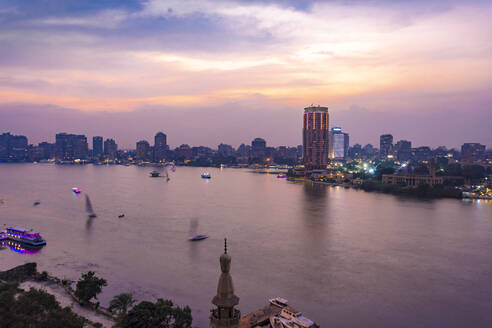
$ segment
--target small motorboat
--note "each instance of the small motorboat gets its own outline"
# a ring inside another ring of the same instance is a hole
[[[75,194],[79,194],[83,191],[81,189],[77,187],[73,187],[72,190],[74,193]]]
[[[211,177],[210,173],[206,172],[201,174],[201,178],[206,179],[210,179]]]
[[[278,173],[277,178],[286,178],[286,175],[284,174],[279,174]]]
[[[33,204],[33,206],[37,206],[41,204],[40,203],[39,201],[35,201]]]
[[[204,234],[201,234],[193,236],[188,239],[190,241],[198,241],[208,238],[208,235]]]
[[[118,215],[118,218],[122,218],[125,217],[125,214],[122,214]]]
[[[159,172],[154,170],[155,171],[150,172],[150,177],[160,177],[160,173]]]

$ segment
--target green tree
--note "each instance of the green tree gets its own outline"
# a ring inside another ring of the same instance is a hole
[[[18,284],[0,284],[0,326],[12,328],[34,327],[41,328],[83,328],[85,319],[77,315],[68,307],[62,308],[53,295],[49,294],[45,291],[32,288],[27,292],[23,292],[17,288]]]
[[[109,310],[113,312],[125,314],[127,311],[135,302],[131,293],[123,293],[112,297],[114,298],[110,301],[110,305]]]
[[[78,282],[77,282],[75,294],[79,299],[83,303],[89,303],[92,298],[96,298],[97,300],[97,295],[102,292],[102,287],[107,285],[107,281],[102,278],[98,278],[93,271],[90,271],[82,275]]]
[[[187,306],[182,309],[179,306],[173,307],[173,302],[169,300],[158,299],[156,303],[145,301],[141,302],[135,306],[123,317],[117,327],[126,328],[152,328],[156,327],[161,328],[167,328],[171,327],[178,328],[190,328],[192,323],[191,309]]]
[[[472,165],[468,166],[464,166],[462,172],[463,176],[467,179],[474,180],[479,180],[485,177],[485,172],[486,172],[485,168],[479,165]]]
[[[176,306],[174,309],[174,328],[186,328],[191,327],[192,321],[191,309],[188,305],[183,308],[178,307],[180,306]]]

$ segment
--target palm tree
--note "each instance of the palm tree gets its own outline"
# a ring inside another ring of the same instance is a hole
[[[127,312],[128,308],[132,306],[135,302],[131,293],[123,293],[112,297],[114,298],[110,301],[110,305],[109,310],[112,312],[121,313],[125,314]]]

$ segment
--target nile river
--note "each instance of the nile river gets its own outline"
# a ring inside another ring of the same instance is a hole
[[[39,270],[45,270],[60,277],[75,280],[84,272],[92,270],[109,281],[99,299],[105,306],[114,294],[131,291],[139,299],[169,298],[181,305],[190,304],[196,325],[206,327],[220,272],[218,259],[223,250],[223,238],[228,237],[236,293],[240,298],[239,307],[243,314],[265,306],[268,298],[278,296],[288,299],[293,306],[324,327],[492,327],[492,202],[480,201],[440,200],[424,201],[303,182],[290,182],[272,175],[264,175],[236,169],[206,169],[213,175],[209,181],[199,177],[205,169],[180,167],[170,174],[171,181],[148,177],[153,168],[129,166],[59,166],[47,164],[0,164],[0,225],[38,229],[48,244],[37,254],[23,254],[7,249],[0,250],[0,271],[30,261],[38,262]],[[98,217],[89,222],[85,210],[84,193],[89,194]],[[187,242],[190,233],[207,233],[211,238],[200,242]],[[76,186],[84,190],[78,197],[70,190]],[[33,201],[41,201],[40,206],[33,206]]]

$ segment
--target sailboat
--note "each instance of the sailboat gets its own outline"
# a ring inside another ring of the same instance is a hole
[[[168,170],[165,170],[165,177],[167,182],[170,180],[168,172]]]
[[[93,210],[92,205],[89,198],[87,194],[85,195],[86,199],[86,210],[88,214],[89,218],[95,218],[96,216],[96,215]]]

